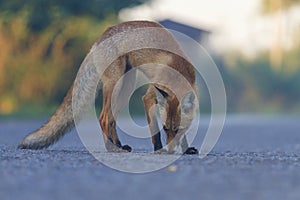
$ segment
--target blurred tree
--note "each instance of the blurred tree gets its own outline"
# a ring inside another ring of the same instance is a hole
[[[230,59],[235,61],[230,63],[231,68],[225,76],[224,81],[227,87],[228,105],[228,110],[232,112],[268,112],[272,113],[277,112],[291,112],[299,113],[300,109],[300,78],[300,66],[298,61],[297,67],[290,71],[282,71],[274,70],[268,57],[268,52],[263,52],[254,59],[245,58],[241,54],[237,53]],[[294,65],[298,59],[293,54],[297,50],[293,50],[287,54],[292,60],[284,60],[283,65]]]
[[[275,15],[274,19],[274,23],[276,26],[275,31],[274,29],[275,40],[272,47],[270,51],[270,61],[273,67],[280,70],[282,69],[283,59],[282,39],[284,23],[283,19],[284,19],[283,15],[283,11],[291,7],[296,5],[300,5],[300,0],[262,0],[262,8],[263,14],[271,14]]]
[[[8,1],[4,0],[0,0],[0,11],[1,13],[5,12],[7,16],[13,17],[15,13],[17,13],[25,9],[27,9],[29,13],[28,27],[33,31],[39,31],[43,30],[50,25],[52,21],[58,18],[62,20],[71,16],[82,17],[87,17],[87,16],[99,19],[104,19],[108,15],[112,13],[117,13],[123,8],[137,5],[145,2],[149,0],[113,0],[115,1],[107,0],[91,0],[87,1],[75,0],[41,0],[37,1],[31,0],[12,0]]]
[[[262,0],[262,11],[265,13],[271,13],[275,12],[279,10],[286,9],[290,7],[295,5],[299,5],[300,4],[300,0]]]
[[[71,83],[75,77],[76,71],[90,47],[107,27],[117,22],[117,14],[119,10],[125,7],[134,6],[143,3],[148,0],[91,0],[87,1],[75,0],[41,0],[37,1],[33,0],[0,0],[0,45],[1,49],[0,58],[0,113],[8,113],[12,112],[20,106],[37,104],[44,105],[49,105],[58,104],[62,99]]]

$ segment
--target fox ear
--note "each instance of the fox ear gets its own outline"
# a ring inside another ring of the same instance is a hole
[[[163,90],[155,86],[155,87],[164,98],[167,98],[169,96],[168,93],[167,93]]]
[[[181,104],[181,108],[183,112],[183,113],[187,114],[188,113],[194,108],[195,104],[195,95],[193,91],[191,91],[186,94],[185,95],[182,99]]]
[[[158,92],[157,99],[157,103],[160,105],[164,105],[165,101],[168,96],[168,94],[164,91],[158,88],[158,87],[154,87],[156,88]]]

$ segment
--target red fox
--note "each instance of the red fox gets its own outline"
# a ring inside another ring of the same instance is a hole
[[[198,104],[198,97],[196,85],[196,77],[194,67],[185,56],[181,56],[166,50],[153,48],[143,48],[124,53],[111,63],[105,70],[103,74],[99,79],[103,95],[103,104],[100,116],[100,124],[103,134],[106,150],[114,152],[131,151],[131,147],[127,145],[122,145],[118,137],[116,129],[116,120],[113,114],[111,103],[113,90],[120,78],[131,69],[138,69],[139,66],[143,66],[141,69],[142,73],[151,80],[158,80],[163,79],[167,82],[174,83],[175,87],[180,88],[181,83],[176,77],[172,77],[162,71],[157,65],[166,65],[174,70],[184,77],[190,85],[192,90],[181,89],[181,95],[179,96],[171,89],[158,83],[152,82],[143,98],[145,110],[154,148],[154,151],[163,151],[163,146],[161,140],[161,135],[158,124],[156,113],[151,107],[159,104],[163,128],[167,138],[167,152],[173,153],[175,148],[180,145],[183,153],[190,154],[198,154],[198,150],[193,147],[188,147],[188,143],[185,134],[189,127],[194,117]],[[62,103],[54,114],[42,127],[26,136],[19,145],[18,148],[25,149],[40,149],[48,147],[54,143],[75,126],[72,105],[72,93],[77,86],[73,83]],[[108,28],[94,45],[93,48],[100,48],[99,44],[104,41],[112,38],[119,33],[129,31],[134,31],[143,28],[158,28],[164,31],[159,36],[155,35],[147,35],[147,40],[156,43],[164,41],[173,46],[178,50],[180,46],[169,31],[165,29],[159,24],[155,22],[145,21],[128,21]],[[97,69],[102,69],[104,66],[98,66],[88,53],[80,68],[77,77],[79,77],[92,72],[83,67],[88,63],[92,63]],[[113,48],[121,48],[119,41],[111,41]],[[91,79],[87,79],[81,84],[86,85],[95,80]],[[123,87],[126,87],[127,82],[123,82]],[[80,101],[75,99],[74,101]]]

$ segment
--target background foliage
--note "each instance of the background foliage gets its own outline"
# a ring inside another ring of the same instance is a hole
[[[82,61],[91,46],[107,27],[117,22],[117,14],[122,8],[137,5],[145,2],[148,0],[91,0],[87,1],[73,0],[41,0],[37,1],[31,0],[0,0],[0,115],[22,113],[26,116],[30,114],[50,113],[61,102],[67,90],[71,84]],[[300,113],[300,40],[299,41],[299,32],[295,34],[295,43],[292,49],[282,51],[282,61],[279,66],[274,67],[270,59],[270,52],[266,51],[258,53],[256,57],[248,58],[244,56],[239,52],[229,52],[216,59],[225,83],[228,101],[228,111],[233,112],[262,112],[273,113],[277,112]],[[262,0],[263,15],[276,12],[278,7],[274,6],[274,1]],[[299,0],[275,0],[280,3],[280,9],[286,9],[300,2]],[[204,96],[201,100],[202,111],[209,111],[209,98]],[[133,108],[139,110],[142,105],[141,101],[133,99],[134,104]],[[140,98],[142,90],[135,92]]]
[[[30,110],[34,104],[36,108],[43,107],[49,107],[57,105],[62,99],[71,83],[75,77],[77,70],[86,54],[93,43],[109,25],[116,24],[118,11],[124,7],[133,6],[144,2],[147,0],[91,0],[87,1],[73,0],[47,0],[31,1],[9,0],[11,1],[0,0],[0,44],[1,48],[0,59],[0,114],[11,113],[21,109],[24,110],[29,104]]]
[[[300,53],[300,49],[298,44],[298,48],[284,52],[283,61],[280,67],[275,67],[270,63],[269,52],[262,52],[254,59],[246,58],[238,53],[234,53],[232,56],[227,55],[229,60],[224,68],[228,69],[224,72],[224,81],[227,88],[228,102],[228,107],[229,111],[238,112],[254,112],[277,113],[283,112],[286,113],[300,113],[300,61],[299,57]]]

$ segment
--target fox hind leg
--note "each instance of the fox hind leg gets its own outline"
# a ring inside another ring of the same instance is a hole
[[[106,88],[104,85],[103,90],[103,94],[105,94],[104,96],[103,105],[102,111],[100,115],[100,125],[102,129],[103,133],[104,140],[106,148],[109,152],[115,152],[122,151],[123,147],[118,137],[116,130],[116,121],[112,113],[111,106],[111,97],[105,96],[109,94],[110,95],[111,95],[109,90],[104,88]],[[126,150],[131,151],[131,147],[130,149],[126,146],[124,146],[124,150]]]
[[[103,90],[103,105],[99,120],[103,133],[104,140],[107,151],[112,152],[121,152],[126,151],[130,152],[132,150],[130,146],[126,145],[122,145],[118,137],[116,129],[116,120],[119,109],[121,108],[120,103],[124,100],[120,98],[120,94],[121,88],[116,88],[115,87],[117,83],[124,73],[125,71],[125,60],[119,60],[111,65],[104,74],[102,79],[103,85],[102,92]],[[112,108],[112,93],[116,89],[116,94],[118,99],[116,104],[113,104],[116,107]],[[122,87],[122,85],[117,85],[118,87]]]

